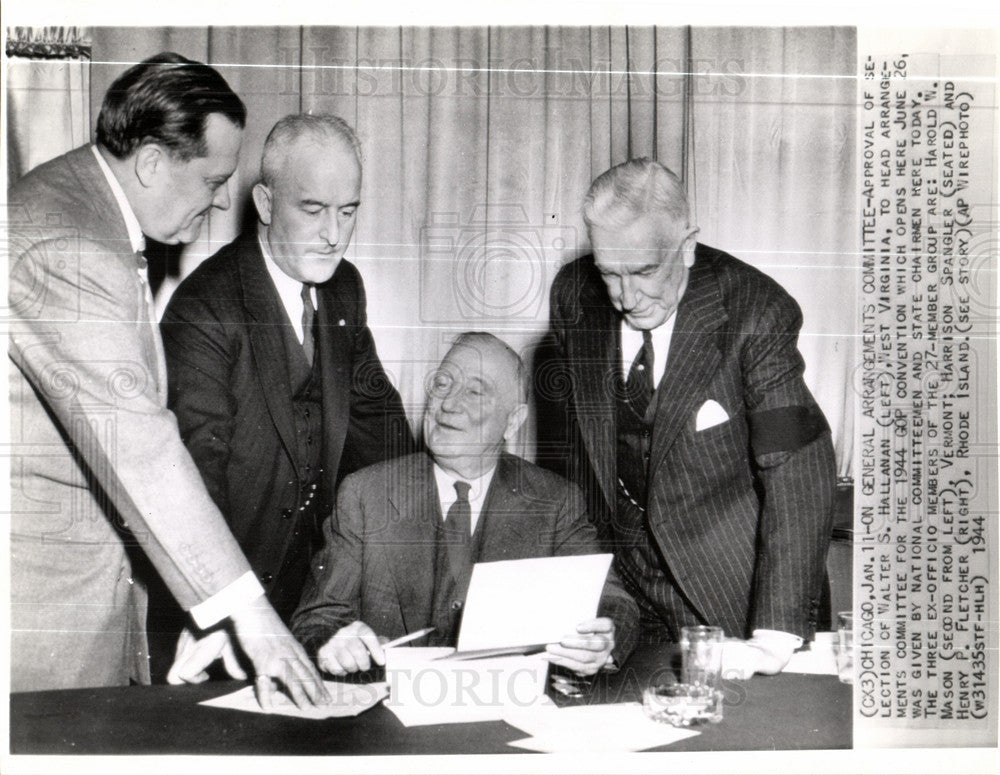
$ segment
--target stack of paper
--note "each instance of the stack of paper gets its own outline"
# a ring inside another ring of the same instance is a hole
[[[405,726],[499,720],[508,708],[529,706],[541,702],[550,702],[544,693],[548,664],[542,656],[507,656],[461,661],[443,660],[439,658],[454,653],[454,648],[396,648],[386,652],[386,679],[390,686],[390,697],[385,704]]]
[[[680,729],[648,719],[639,703],[603,704],[558,708],[553,705],[512,710],[504,714],[503,720],[527,733],[531,736],[508,744],[528,750],[552,753],[599,753],[639,751],[671,744],[700,733],[687,729]]]
[[[311,707],[300,709],[283,693],[275,692],[272,711],[266,711],[261,708],[256,698],[253,687],[249,686],[232,693],[199,703],[206,706],[260,713],[270,713],[301,718],[314,719],[355,716],[374,706],[388,695],[388,685],[384,682],[365,684],[353,684],[330,681],[325,681],[325,686],[333,699],[330,705]]]

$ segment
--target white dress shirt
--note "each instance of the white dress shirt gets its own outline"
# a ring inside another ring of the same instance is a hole
[[[262,227],[258,231],[258,237],[266,268],[277,292],[291,324],[300,343],[304,343],[304,335],[302,323],[303,303],[301,296],[303,283],[289,276],[277,265],[272,256],[266,236],[266,230]],[[315,285],[310,285],[310,292],[314,310],[318,308],[317,292]]]
[[[654,353],[653,368],[652,376],[654,389],[658,386],[664,372],[676,317],[676,310],[664,323],[651,331],[651,336]],[[643,338],[642,331],[631,328],[623,318],[621,325],[621,342],[622,376],[627,378],[632,365],[643,346]]]
[[[146,244],[144,235],[138,220],[134,213],[123,189],[96,145],[92,145],[91,148],[100,168],[106,179],[112,191],[115,200],[118,205],[124,220],[129,238],[132,252],[144,252]]]
[[[470,486],[469,498],[471,513],[470,519],[471,533],[474,534],[485,500],[487,493],[495,471],[495,467],[478,478],[470,480],[455,476],[445,471],[435,463],[433,467],[435,480],[437,487],[442,516],[442,521],[446,521],[449,509],[456,502],[458,498],[454,485],[456,481],[466,481]]]

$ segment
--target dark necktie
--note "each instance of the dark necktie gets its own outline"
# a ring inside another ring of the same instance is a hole
[[[302,321],[303,333],[303,346],[307,360],[311,365],[313,362],[315,345],[314,334],[315,308],[314,310],[311,293],[311,286],[304,282],[302,286],[301,296],[303,303]]]
[[[471,532],[471,505],[468,497],[471,487],[469,483],[462,481],[457,481],[453,484],[457,494],[457,499],[449,508],[446,520],[446,528],[448,556],[452,574],[456,580],[461,580],[470,562],[469,551]]]
[[[643,344],[636,356],[629,371],[626,384],[629,401],[640,415],[643,415],[651,402],[654,389],[653,375],[654,354],[650,330],[643,330]]]

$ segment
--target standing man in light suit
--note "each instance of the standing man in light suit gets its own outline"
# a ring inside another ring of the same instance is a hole
[[[561,468],[585,488],[605,542],[614,547],[619,575],[640,606],[647,639],[677,639],[683,625],[721,625],[729,637],[750,640],[728,646],[727,662],[743,675],[779,672],[799,645],[815,631],[831,524],[835,471],[829,426],[802,379],[804,365],[796,344],[802,317],[797,303],[772,279],[729,255],[700,244],[681,182],[667,168],[642,158],[613,167],[592,182],[583,211],[594,253],[562,268],[552,285],[550,336],[539,356],[536,391],[551,403],[540,412],[540,459]]]
[[[252,190],[260,222],[204,263],[173,293],[162,324],[170,384],[169,406],[176,413],[182,436],[215,501],[226,518],[276,610],[287,623],[298,604],[313,552],[319,548],[319,524],[330,512],[338,480],[369,464],[413,451],[414,444],[400,398],[381,365],[367,321],[364,283],[357,269],[343,257],[350,244],[360,204],[362,172],[359,141],[350,127],[336,116],[296,114],[279,120],[264,144],[260,181]]]
[[[230,206],[226,183],[236,168],[246,109],[221,76],[210,67],[167,52],[133,67],[111,84],[98,118],[97,145],[79,148],[32,171],[9,190],[11,331],[12,503],[11,531],[12,687],[14,691],[129,684],[149,681],[145,626],[146,601],[143,581],[133,574],[130,552],[142,549],[199,628],[229,620],[214,642],[215,652],[187,653],[185,663],[194,674],[236,639],[252,663],[262,706],[270,706],[276,678],[298,704],[329,701],[316,672],[266,600],[242,552],[210,497],[166,407],[165,363],[146,276],[145,235],[170,245],[195,240],[211,209]]]

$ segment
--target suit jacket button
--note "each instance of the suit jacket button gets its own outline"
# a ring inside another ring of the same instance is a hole
[[[287,508],[282,510],[281,515],[282,519],[288,519],[292,517],[293,513],[293,509]]]
[[[268,572],[264,572],[261,576],[261,580],[263,584],[270,584],[273,580],[272,574]]]
[[[454,600],[451,605],[451,609],[454,611],[460,611],[463,606],[463,602],[459,600]]]

